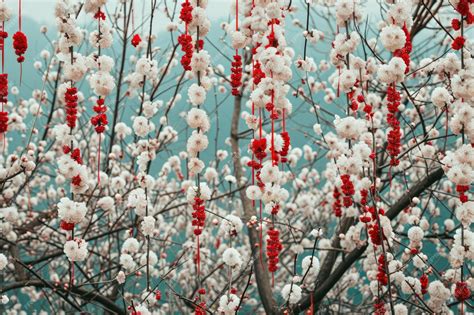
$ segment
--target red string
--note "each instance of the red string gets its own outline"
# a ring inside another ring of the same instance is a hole
[[[285,116],[285,109],[283,109],[282,112],[282,124],[283,132],[287,131],[286,130],[286,124],[285,119],[286,121]]]
[[[19,0],[19,30],[21,33],[22,29],[22,4],[21,0]],[[20,86],[22,82],[22,64],[24,63],[20,63]]]
[[[235,30],[238,31],[238,8],[239,8],[238,4],[238,0],[236,0],[236,21]],[[236,49],[236,55],[238,55],[238,49]]]
[[[4,59],[5,51],[5,40],[2,36],[1,42],[2,58],[2,73],[4,73],[4,61],[5,57]],[[5,24],[3,21],[2,26],[2,31],[5,31]]]
[[[238,13],[239,15],[238,10],[239,6],[238,5],[238,0],[236,0],[236,31],[238,31]]]
[[[185,26],[185,33],[187,36],[188,32],[188,24],[186,21]],[[190,3],[189,2],[189,0],[186,0],[186,4]]]
[[[22,31],[22,4],[21,0],[19,0],[19,31]]]
[[[200,243],[199,234],[197,237],[197,256],[196,260],[197,270],[198,275],[200,275]]]
[[[97,165],[98,169],[97,171],[98,173],[98,186],[100,186],[100,165],[101,157],[100,159],[101,147],[101,139],[102,137],[100,133],[97,135],[99,135],[99,139],[98,154],[98,167]]]
[[[260,221],[259,246],[260,262],[263,267],[263,225],[262,206],[262,202],[260,199],[259,204],[259,213]]]

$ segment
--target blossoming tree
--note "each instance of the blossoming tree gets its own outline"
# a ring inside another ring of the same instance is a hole
[[[474,181],[474,56],[470,27],[474,22],[474,0],[392,0],[378,1],[340,0],[228,0],[228,22],[211,21],[206,12],[215,0],[136,1],[132,0],[59,0],[54,9],[56,31],[40,28],[50,45],[33,64],[41,79],[29,97],[20,81],[3,67],[0,76],[0,239],[1,311],[6,314],[87,312],[97,314],[246,314],[351,313],[370,314],[466,313],[473,311],[474,201],[470,186]],[[11,55],[21,65],[31,57],[28,41],[36,35],[22,32],[22,12],[29,9],[19,1],[0,1],[0,45],[2,60]],[[8,29],[16,30],[10,43]],[[157,27],[166,25],[166,30],[158,33]]]

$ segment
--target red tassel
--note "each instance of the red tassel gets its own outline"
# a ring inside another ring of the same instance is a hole
[[[101,139],[102,137],[100,133],[97,135],[99,135],[99,139],[98,154],[98,167],[97,165],[98,169],[97,171],[98,173],[98,186],[100,186],[100,165],[101,157],[100,159],[101,147]]]

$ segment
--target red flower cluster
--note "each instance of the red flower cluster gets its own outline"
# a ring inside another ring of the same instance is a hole
[[[459,50],[463,48],[465,43],[465,38],[463,36],[459,36],[455,38],[452,43],[451,46],[454,50]]]
[[[278,266],[277,266],[279,261],[278,256],[282,249],[282,245],[279,238],[279,231],[273,228],[270,228],[267,233],[269,237],[267,241],[267,250],[268,264],[268,268],[271,273],[275,272],[278,270]]]
[[[232,95],[236,96],[240,94],[239,88],[242,84],[242,59],[240,55],[236,54],[235,54],[233,58],[234,58],[232,63],[230,64],[232,65],[231,70],[231,77]]]
[[[0,133],[5,133],[7,131],[8,127],[8,112],[4,111],[0,111]]]
[[[341,175],[342,184],[341,188],[344,195],[343,200],[343,204],[345,207],[349,207],[353,204],[352,197],[355,193],[354,185],[350,179],[350,175],[346,174],[345,175]]]
[[[466,203],[468,200],[468,196],[465,194],[468,190],[469,192],[469,185],[457,185],[456,188],[456,190],[459,194],[460,201],[463,203]]]
[[[361,205],[367,205],[368,192],[369,191],[365,189],[361,189],[360,193],[361,197],[361,200],[360,201]]]
[[[198,302],[200,298],[201,297],[196,297],[195,302],[195,315],[206,315],[206,305],[205,301]],[[197,293],[201,296],[205,295],[206,294],[206,290],[204,288],[200,288]]]
[[[385,267],[385,258],[383,254],[381,254],[378,259],[378,268],[377,279],[379,284],[383,286],[386,286],[388,283],[388,278]]]
[[[270,33],[267,37],[268,41],[268,46],[267,44],[266,48],[270,47],[274,47],[277,48],[279,44],[277,38],[276,40],[275,34],[273,30],[273,24],[279,24],[279,20],[275,19],[274,19],[268,23],[272,27],[272,31]]]
[[[267,156],[266,151],[267,144],[266,143],[266,138],[263,138],[259,139],[253,139],[253,141],[251,143],[251,149],[257,159],[262,160]]]
[[[195,315],[204,315],[208,314],[206,312],[206,304],[205,302],[201,302],[198,304],[196,304],[195,309]]]
[[[374,223],[373,225],[369,226],[368,232],[370,237],[373,244],[374,245],[381,245],[382,243],[382,239],[380,234],[381,232],[378,223]]]
[[[287,161],[286,155],[287,157],[289,150],[289,148],[291,143],[290,139],[291,140],[288,132],[285,131],[281,133],[281,137],[282,137],[284,142],[283,147],[280,153],[281,157],[281,161],[282,163],[286,163]]]
[[[455,298],[459,301],[462,302],[466,300],[470,297],[471,293],[466,281],[460,281],[456,283],[456,285],[454,293]]]
[[[5,103],[9,100],[7,100],[8,92],[8,74],[0,74],[0,103]]]
[[[391,158],[390,164],[393,166],[397,166],[399,164],[399,160],[397,158],[401,151],[401,137],[400,124],[397,117],[398,109],[400,102],[400,95],[396,89],[395,85],[393,84],[388,87],[387,92],[388,108],[389,112],[387,116],[387,121],[391,128],[391,129],[387,136],[387,143],[388,141],[387,149]]]
[[[139,34],[135,34],[131,40],[131,42],[132,46],[136,47],[140,44],[142,40]]]
[[[265,79],[265,75],[261,68],[260,62],[259,61],[255,61],[253,67],[253,83],[257,86],[264,77]]]
[[[181,46],[181,48],[184,53],[184,54],[181,59],[181,63],[184,69],[184,70],[188,71],[192,70],[191,66],[190,65],[193,53],[193,48],[192,39],[191,35],[187,34],[183,34],[178,37],[178,42]]]
[[[66,146],[63,146],[63,153],[66,154],[71,154],[71,158],[77,163],[81,165],[83,164],[82,157],[81,159],[81,154],[79,148],[76,148],[71,151],[71,147],[68,146],[68,145],[64,145]]]
[[[403,59],[406,65],[406,67],[405,74],[409,72],[410,60],[410,54],[412,50],[412,45],[411,41],[410,34],[406,26],[406,24],[404,24],[402,28],[405,34],[406,39],[404,47],[395,51],[394,54],[395,57],[399,57]]]
[[[105,20],[106,18],[106,16],[104,12],[102,12],[100,8],[99,8],[97,12],[95,13],[94,18],[98,20],[101,19],[101,20]]]
[[[474,21],[474,16],[472,12],[470,10],[470,4],[474,4],[474,1],[472,0],[460,0],[458,4],[455,9],[462,17],[465,17],[468,24],[472,24]]]
[[[18,63],[22,63],[25,59],[23,55],[25,54],[28,47],[27,37],[26,36],[23,32],[19,31],[13,35],[13,48],[15,49],[15,53],[18,57],[17,58]]]
[[[160,301],[162,296],[161,293],[160,289],[159,291],[158,289],[155,293],[155,299],[158,301]]]
[[[200,197],[195,197],[194,200],[192,217],[193,218],[192,222],[192,226],[195,226],[194,233],[196,236],[200,235],[204,226],[206,216],[204,202]]]
[[[76,124],[77,116],[77,107],[78,103],[77,102],[78,98],[77,93],[77,89],[76,87],[66,88],[65,98],[66,106],[66,118],[67,124],[71,129],[75,128]]]
[[[4,31],[5,30],[0,30],[0,42],[3,43],[4,43],[4,41],[8,36],[8,32]]]
[[[451,24],[452,28],[456,31],[460,30],[461,26],[461,23],[459,19],[454,18],[453,20],[452,18]]]
[[[374,306],[375,310],[374,311],[374,315],[385,315],[386,313],[385,304],[383,300],[382,299],[378,299],[375,303]]]
[[[335,200],[332,206],[333,210],[334,213],[336,217],[341,217],[342,215],[342,208],[340,200],[341,193],[339,191],[336,187],[334,187],[333,196]]]
[[[277,215],[280,209],[280,205],[278,204],[276,204],[272,206],[271,213],[273,215]]]
[[[426,294],[428,289],[429,281],[428,276],[425,274],[424,274],[420,277],[421,289],[422,294]]]
[[[192,12],[193,8],[189,1],[185,1],[187,2],[182,3],[182,7],[181,9],[179,18],[186,24],[187,24],[191,23],[192,19]]]
[[[105,104],[105,100],[101,98],[99,98],[96,104],[93,108],[94,112],[98,115],[96,115],[91,118],[91,122],[94,127],[95,125],[95,131],[100,134],[104,132],[105,131],[105,127],[108,123],[107,117],[105,113],[107,109],[107,107],[103,104]]]
[[[61,220],[60,224],[60,228],[66,231],[70,231],[74,229],[75,224],[74,223],[70,223],[66,222],[63,220]]]
[[[5,103],[7,102],[8,90],[8,74],[0,74],[0,101],[1,103]],[[0,111],[0,133],[3,133],[7,131],[8,127],[8,112],[4,111]],[[3,110],[3,105],[2,108]]]

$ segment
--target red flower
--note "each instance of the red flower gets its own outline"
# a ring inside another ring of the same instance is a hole
[[[281,133],[281,136],[284,142],[283,145],[282,149],[280,152],[281,157],[281,161],[282,163],[286,163],[287,161],[286,155],[287,157],[289,150],[289,148],[291,143],[289,133],[285,131]]]
[[[79,148],[75,148],[72,152],[71,154],[71,158],[79,164],[81,164],[82,165],[83,163],[80,152]]]
[[[161,301],[161,291],[159,290],[158,289],[155,293],[155,299],[159,301],[160,299]]]
[[[231,70],[231,77],[232,95],[236,96],[240,94],[239,88],[242,84],[242,59],[240,55],[236,54],[233,58],[234,58],[232,63],[230,64],[232,65]]]
[[[371,240],[374,245],[381,245],[382,243],[381,233],[379,225],[376,222],[375,224],[369,227],[368,232]]]
[[[463,203],[466,203],[468,200],[468,196],[464,193],[468,191],[469,191],[469,185],[457,185],[456,188],[456,190],[459,194],[460,201]]]
[[[341,175],[342,184],[341,189],[345,196],[343,198],[343,203],[345,207],[349,207],[353,204],[352,197],[355,193],[354,185],[353,184],[350,179],[350,175],[344,174],[346,175]]]
[[[459,36],[453,40],[451,47],[455,50],[459,50],[462,49],[465,43],[465,38],[461,36]]]
[[[457,11],[463,16],[468,16],[470,12],[469,0],[460,0],[456,8],[456,12]]]
[[[253,66],[253,83],[256,85],[258,85],[263,78],[265,78],[265,74],[264,73],[261,69],[261,65],[260,65],[259,61],[256,61]]]
[[[251,149],[253,152],[256,158],[260,160],[264,159],[267,155],[267,154],[265,151],[267,146],[266,142],[266,138],[261,138],[263,139],[254,139],[251,143]]]
[[[340,199],[339,199],[341,195],[338,189],[335,187],[333,192],[333,196],[335,200],[332,206],[333,210],[334,213],[336,217],[341,217],[342,215],[342,208],[341,204]]]
[[[108,123],[107,117],[105,113],[107,109],[108,108],[104,105],[106,100],[98,98],[96,105],[93,107],[94,113],[95,111],[97,115],[93,116],[91,119],[91,124],[95,127],[95,131],[100,134],[104,132],[105,131],[105,127]]]
[[[412,50],[412,45],[411,41],[410,34],[405,24],[404,23],[403,28],[402,28],[405,34],[406,39],[404,47],[395,51],[394,54],[395,57],[399,57],[403,59],[406,65],[406,67],[405,74],[409,72],[410,60],[410,54]]]
[[[106,18],[105,13],[101,11],[100,7],[96,13],[95,12],[94,18],[98,20],[101,19],[101,20],[105,20]]]
[[[456,285],[454,295],[457,300],[461,302],[466,300],[470,297],[471,293],[469,288],[467,284],[467,282],[462,282],[460,281],[456,283]]]
[[[279,260],[278,257],[282,249],[283,248],[279,238],[279,231],[273,228],[270,228],[267,233],[269,237],[267,241],[267,250],[268,264],[268,268],[271,273],[276,272],[278,269],[278,264]]]
[[[0,101],[1,103],[5,103],[9,100],[7,100],[8,92],[8,74],[0,74]]]
[[[197,236],[201,234],[204,226],[205,224],[205,220],[206,216],[205,209],[204,201],[199,197],[195,197],[194,199],[194,203],[192,207],[194,211],[192,213],[192,224],[195,228],[193,233]]]
[[[66,231],[70,231],[74,229],[74,223],[69,223],[65,221],[61,220],[60,224],[60,228]]]
[[[460,20],[458,19],[453,19],[451,22],[451,24],[454,30],[457,31],[460,29],[461,25]]]
[[[135,34],[132,39],[131,42],[131,44],[135,47],[137,47],[140,43],[142,40],[139,34]]]
[[[4,111],[1,111],[0,114],[0,133],[3,133],[7,131],[8,127],[8,112]]]
[[[187,34],[183,34],[178,37],[178,42],[181,46],[182,51],[185,53],[182,57],[181,59],[181,63],[184,69],[184,70],[188,71],[192,70],[191,65],[190,67],[191,59],[193,54],[193,50],[192,37]]]
[[[18,57],[17,58],[18,63],[22,63],[25,59],[23,55],[25,54],[28,47],[27,37],[26,36],[23,32],[19,31],[13,35],[13,48],[15,49],[15,53]]]
[[[192,12],[193,8],[191,4],[187,1],[183,3],[182,2],[182,6],[180,14],[180,19],[187,24],[191,23],[192,19]]]
[[[77,93],[77,88],[73,87],[66,89],[65,97],[65,101],[66,105],[65,104],[66,112],[66,120],[67,124],[71,129],[75,128],[77,119],[77,102],[78,98]]]

